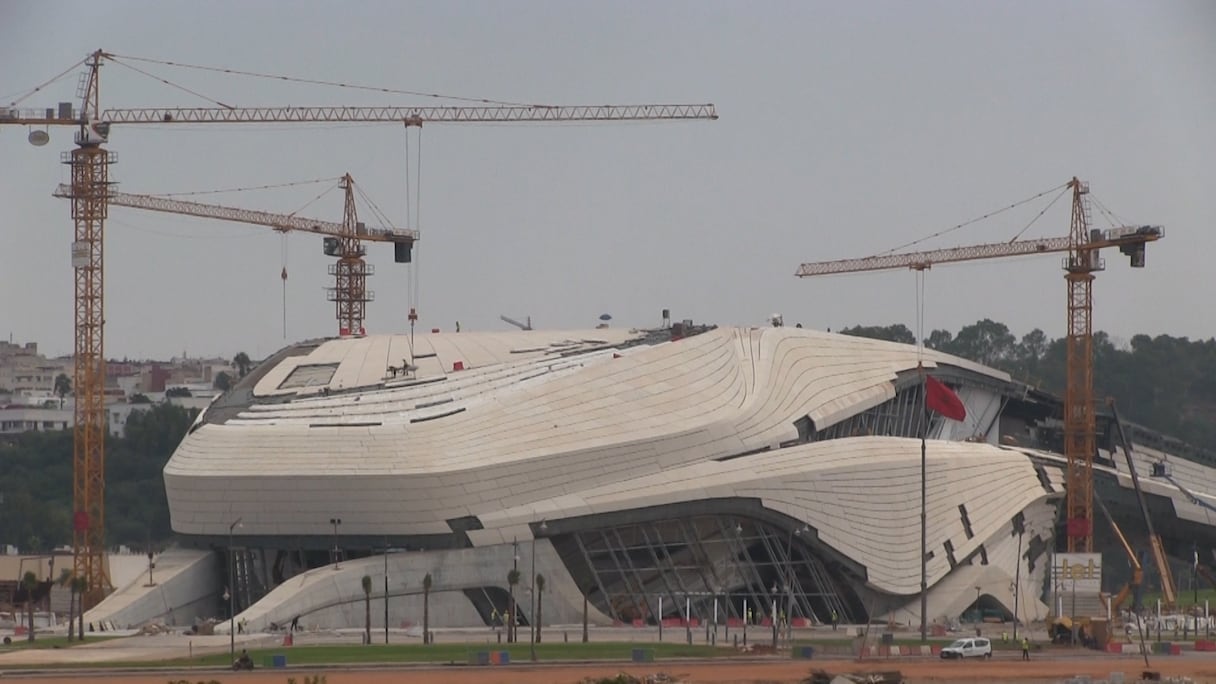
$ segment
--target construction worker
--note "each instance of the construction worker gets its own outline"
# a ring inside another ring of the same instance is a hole
[[[1029,648],[1030,646],[1028,638],[1023,637],[1022,642],[1022,660],[1028,661],[1030,659],[1029,654]]]
[[[838,614],[834,608],[831,613],[831,620],[833,631],[837,631],[838,621]]]
[[[491,630],[492,630],[499,625],[499,614],[496,608],[497,607],[493,607],[491,617]]]
[[[753,615],[753,611],[750,606],[747,610],[746,620],[748,624],[754,624]]]

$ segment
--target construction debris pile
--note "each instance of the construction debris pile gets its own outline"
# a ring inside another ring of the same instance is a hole
[[[623,672],[611,677],[586,677],[578,684],[681,684],[682,680],[675,676],[660,672],[659,673],[637,676]]]
[[[834,674],[821,670],[812,670],[811,675],[801,680],[800,684],[901,684],[905,681],[900,671],[882,671],[858,673],[848,673]]]

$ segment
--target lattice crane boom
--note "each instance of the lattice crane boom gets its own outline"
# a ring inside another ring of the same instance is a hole
[[[76,125],[91,118],[114,125],[146,124],[283,123],[402,123],[408,126],[420,126],[427,123],[563,122],[683,120],[715,120],[719,117],[713,104],[647,104],[643,105],[550,106],[532,105],[425,107],[353,107],[331,106],[156,108],[109,108],[92,117],[74,110],[55,117],[56,112],[0,107],[0,123],[40,126]]]
[[[304,123],[348,122],[369,123],[400,123],[408,127],[431,123],[517,123],[714,120],[719,118],[712,104],[667,104],[568,106],[518,105],[450,107],[318,107],[100,108],[100,67],[113,55],[99,49],[89,54],[79,90],[80,106],[33,111],[0,107],[0,125],[77,127],[76,148],[62,158],[72,169],[70,193],[75,230],[72,258],[75,275],[75,372],[76,404],[73,477],[74,572],[87,582],[86,604],[93,605],[111,585],[105,565],[104,512],[105,360],[103,346],[103,235],[110,194],[108,167],[116,158],[104,148],[112,125]],[[31,144],[45,144],[47,136],[30,136]]]
[[[283,233],[297,231],[327,236],[326,253],[339,259],[329,270],[336,283],[329,289],[329,300],[334,302],[340,335],[362,333],[366,312],[366,303],[374,298],[374,293],[366,287],[366,278],[374,273],[372,266],[364,261],[363,241],[394,243],[399,254],[408,255],[419,234],[417,230],[388,227],[367,226],[358,221],[354,200],[354,181],[349,173],[339,181],[345,195],[344,221],[340,222],[327,221],[301,216],[189,201],[160,196],[109,191],[108,204],[128,208],[264,226]],[[60,198],[72,198],[71,185],[60,184],[52,194]]]
[[[890,254],[859,258],[803,263],[794,275],[801,277],[899,269],[924,270],[940,264],[1071,251],[1071,237],[1051,237],[912,252]],[[1143,226],[1134,228],[1132,234],[1125,233],[1129,228],[1109,229],[1098,238],[1088,241],[1080,250],[1084,252],[1113,247],[1123,247],[1157,239],[1165,235],[1161,226]]]
[[[108,194],[108,201],[111,206],[119,206],[144,210],[214,219],[269,227],[280,232],[304,232],[328,236],[342,235],[343,223],[285,214],[188,201],[161,196],[126,193],[111,190]],[[411,229],[358,225],[357,234],[361,240],[375,242],[407,242],[419,239],[418,231]],[[59,184],[52,195],[61,198],[71,198],[73,193],[69,184]]]
[[[1067,527],[1069,551],[1093,551],[1093,485],[1092,462],[1096,450],[1092,353],[1092,284],[1094,273],[1104,269],[1100,249],[1116,248],[1129,257],[1133,267],[1144,267],[1144,246],[1165,236],[1161,226],[1123,226],[1104,231],[1091,230],[1088,203],[1088,185],[1074,178],[1067,185],[1073,196],[1069,236],[873,256],[864,258],[802,263],[795,275],[802,277],[898,269],[926,270],[937,264],[1047,253],[1068,252],[1063,262],[1068,289],[1066,350],[1067,364],[1064,410],[1064,448],[1067,464]]]

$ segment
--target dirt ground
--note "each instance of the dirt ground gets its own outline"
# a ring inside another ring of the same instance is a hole
[[[501,667],[404,667],[396,669],[355,670],[294,668],[286,670],[263,670],[252,673],[206,672],[161,673],[145,675],[93,672],[70,675],[20,675],[11,671],[0,677],[4,683],[21,682],[48,684],[86,681],[140,684],[164,684],[184,679],[193,682],[217,681],[223,684],[283,684],[288,676],[302,682],[305,675],[324,674],[328,684],[576,684],[590,676],[607,677],[623,671],[637,676],[665,672],[689,684],[763,684],[798,682],[814,668],[834,673],[899,669],[910,684],[940,682],[1055,682],[1077,675],[1088,675],[1096,680],[1107,678],[1111,672],[1122,672],[1128,681],[1135,681],[1143,669],[1143,661],[1129,657],[1090,657],[1076,659],[1039,660],[1026,663],[1014,660],[961,663],[926,660],[914,661],[760,661],[753,663],[703,661],[641,665],[625,664],[550,665],[540,666],[517,664]],[[1151,666],[1163,676],[1189,676],[1196,682],[1216,683],[1216,658],[1184,657],[1154,659]]]

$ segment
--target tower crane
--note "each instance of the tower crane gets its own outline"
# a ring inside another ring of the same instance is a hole
[[[1093,543],[1093,459],[1096,449],[1092,346],[1092,285],[1094,274],[1106,268],[1099,250],[1113,247],[1129,257],[1133,268],[1143,268],[1146,244],[1164,237],[1163,227],[1154,225],[1117,227],[1104,231],[1090,229],[1089,185],[1074,177],[1066,185],[1072,192],[1071,227],[1069,236],[1032,240],[1019,240],[952,248],[802,264],[794,275],[803,277],[904,268],[926,270],[936,264],[1046,253],[1068,252],[1063,262],[1067,287],[1066,385],[1064,407],[1064,448],[1067,465],[1066,481],[1067,543],[1069,552],[1091,552]]]
[[[358,221],[354,195],[356,184],[348,172],[340,179],[339,186],[345,193],[343,222],[332,222],[285,214],[208,204],[157,196],[111,191],[108,196],[109,205],[115,206],[265,226],[282,233],[297,231],[325,235],[324,250],[327,255],[337,257],[337,262],[330,265],[329,272],[334,278],[334,286],[329,289],[329,300],[335,302],[339,335],[363,334],[366,303],[374,299],[374,293],[366,288],[366,278],[374,273],[373,266],[363,261],[366,251],[361,242],[386,242],[394,245],[394,259],[399,263],[409,263],[412,259],[412,245],[420,237],[417,230],[386,227],[370,227]],[[60,184],[53,193],[54,197],[69,198],[73,195],[69,185]]]
[[[117,161],[115,154],[105,148],[112,127],[127,125],[305,123],[400,123],[408,128],[430,123],[481,123],[592,122],[658,120],[717,120],[713,104],[670,104],[573,106],[505,105],[422,107],[384,106],[380,107],[346,106],[101,108],[99,71],[105,62],[115,60],[115,55],[98,49],[88,55],[78,88],[79,108],[64,102],[57,109],[31,110],[0,108],[0,125],[76,128],[76,148],[62,154],[60,160],[71,168],[70,195],[74,225],[71,259],[74,272],[74,385],[76,389],[73,460],[73,574],[86,582],[85,603],[93,605],[112,587],[105,564],[104,519],[105,358],[104,353],[104,227],[110,202],[109,167]],[[28,138],[33,145],[44,145],[48,138],[44,130],[33,130]]]

